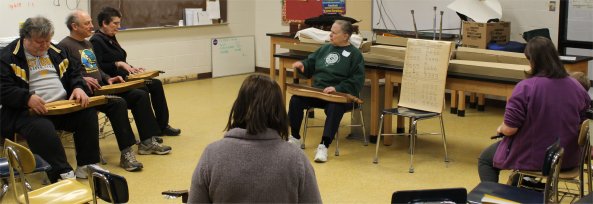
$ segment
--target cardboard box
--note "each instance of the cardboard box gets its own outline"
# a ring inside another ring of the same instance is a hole
[[[474,61],[464,60],[450,60],[449,67],[448,71],[456,73],[476,74],[478,75],[498,77],[517,79],[525,79],[525,72],[530,70],[530,67],[527,65],[522,65],[501,63],[487,62]]]
[[[523,53],[508,52],[504,51],[491,50],[472,48],[462,47],[457,48],[456,55],[455,59],[462,60],[468,60],[488,62],[492,62],[514,64],[529,65],[529,62]]]
[[[463,29],[462,42],[464,47],[479,48],[486,49],[488,42],[494,41],[500,44],[504,44],[509,42],[510,38],[510,22],[483,23],[469,22],[465,21],[463,24]]]

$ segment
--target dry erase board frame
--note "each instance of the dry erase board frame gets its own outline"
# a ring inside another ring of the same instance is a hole
[[[206,4],[208,0],[92,0],[90,4],[90,11],[94,26],[98,29],[97,15],[103,7],[110,6],[119,10],[122,14],[122,21],[121,25],[122,29],[146,28],[170,26],[176,26],[179,24],[179,20],[182,20],[185,8],[201,8],[206,9]],[[227,8],[228,0],[218,0],[220,3],[220,20],[212,20],[214,24],[218,24],[228,22],[227,18],[228,10]]]
[[[221,77],[255,72],[255,38],[252,34],[248,36],[238,36],[215,38],[211,38],[211,51],[212,73],[213,77]]]
[[[571,9],[572,4],[568,4],[574,2],[574,0],[561,0],[560,3],[560,14],[558,48],[559,52],[563,55],[567,55],[567,48],[593,49],[593,41],[587,41],[579,40],[587,38],[592,36],[572,36],[570,39],[567,33],[572,31],[574,25],[571,25],[569,21],[569,17],[572,16],[571,13],[576,11]],[[593,19],[589,18],[588,20],[593,24]],[[593,15],[593,12],[589,13]],[[589,26],[588,29],[592,29]],[[581,34],[588,35],[583,33]]]

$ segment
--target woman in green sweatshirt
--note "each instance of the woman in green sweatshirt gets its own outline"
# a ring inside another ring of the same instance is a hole
[[[330,43],[321,47],[302,61],[295,62],[292,66],[295,70],[309,78],[313,77],[313,87],[320,88],[326,93],[340,92],[358,96],[361,89],[364,83],[364,63],[363,56],[357,48],[350,44],[349,39],[353,31],[353,27],[350,22],[341,20],[336,20],[331,28],[330,39]],[[317,162],[323,162],[327,161],[327,149],[333,140],[345,111],[352,108],[351,104],[330,102],[315,98],[298,96],[292,96],[289,105],[289,109],[288,113],[290,122],[291,130],[290,142],[300,146],[300,129],[304,110],[310,107],[323,108],[327,117],[326,118],[324,131],[314,159]]]

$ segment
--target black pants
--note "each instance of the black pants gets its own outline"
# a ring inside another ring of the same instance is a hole
[[[494,155],[500,143],[500,141],[491,145],[484,150],[481,154],[478,160],[478,171],[481,182],[482,181],[498,182],[501,169],[499,169],[493,166],[493,161]]]
[[[338,103],[330,102],[315,98],[298,96],[292,96],[289,105],[289,109],[288,114],[290,122],[291,130],[291,134],[296,138],[300,138],[300,130],[301,124],[303,119],[304,111],[310,107],[320,108],[324,109],[326,116],[325,124],[321,142],[327,146],[329,146],[333,140],[338,129],[342,118],[344,113],[348,110],[352,109],[352,105],[345,103]]]
[[[130,91],[119,94],[117,95],[124,99],[127,104],[127,108],[130,109],[135,120],[136,125],[139,135],[140,140],[143,141],[152,137],[160,135],[162,129],[160,125],[155,118],[155,115],[151,106],[151,101],[150,96],[148,92],[142,89],[135,89]],[[164,104],[166,119],[165,128],[168,123],[168,114],[167,105],[164,99]],[[126,121],[127,119],[127,110],[126,112]],[[162,93],[163,99],[164,97],[164,93]],[[162,84],[161,87],[161,92],[162,90]]]
[[[164,91],[162,82],[157,79],[150,79],[144,89],[150,93],[150,99],[158,125],[160,131],[161,130],[168,126],[169,122],[169,114],[168,107]]]
[[[135,144],[135,138],[131,127],[128,119],[128,115],[126,101],[123,99],[118,97],[116,98],[110,98],[108,103],[97,107],[96,109],[101,112],[105,114],[109,120],[112,126],[118,145],[120,151]]]
[[[47,172],[51,182],[55,182],[59,178],[59,174],[71,171],[72,167],[68,164],[64,149],[55,129],[73,132],[75,146],[77,165],[79,166],[98,163],[99,159],[98,124],[97,110],[93,108],[87,109],[64,115],[52,116],[39,116],[30,114],[24,110],[15,121],[15,131],[26,138],[28,145],[32,152],[39,155],[51,165],[52,169]]]

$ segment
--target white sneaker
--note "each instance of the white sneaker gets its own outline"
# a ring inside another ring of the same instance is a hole
[[[65,173],[60,174],[61,179],[63,180],[76,178],[74,171],[70,171]]]
[[[88,175],[88,166],[92,166],[96,169],[107,172],[109,172],[108,170],[104,169],[99,165],[95,164],[91,164],[89,165],[85,165],[77,167],[76,171],[75,172],[76,178],[83,179],[87,179]]]
[[[301,143],[300,139],[298,139],[294,137],[291,134],[288,139],[288,143],[295,145],[297,148],[301,148]]]
[[[323,163],[327,161],[327,156],[328,156],[327,152],[328,150],[326,146],[320,143],[316,150],[316,155],[315,153],[314,161],[319,163]]]

